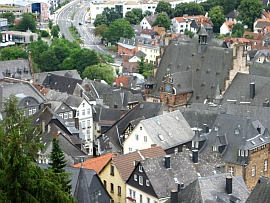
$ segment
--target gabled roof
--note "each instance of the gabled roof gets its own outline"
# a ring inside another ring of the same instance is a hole
[[[141,121],[140,122],[143,127],[143,128],[154,143],[161,147],[165,150],[169,149],[178,145],[189,141],[193,138],[194,134],[189,125],[179,110],[177,110],[172,112],[161,115],[143,120]]]
[[[80,168],[82,164],[85,169],[89,169],[94,170],[98,175],[102,170],[111,159],[113,157],[117,155],[110,153],[108,154],[106,154],[99,157],[93,158],[82,163],[79,163],[73,166],[76,168]]]
[[[169,171],[165,166],[164,161],[164,156],[157,157],[153,158],[149,158],[141,161],[140,163],[153,188],[155,193],[159,199],[166,198],[170,195],[170,191],[177,189],[177,184],[182,183],[186,186],[193,182],[199,176],[203,177],[212,175],[215,170],[218,173],[225,171],[225,164],[222,160],[220,155],[216,153],[199,154],[198,163],[194,164],[191,157],[192,151],[186,151],[180,153],[170,154],[170,167]]]
[[[151,158],[159,156],[165,156],[166,154],[164,150],[161,147],[157,146],[158,147],[153,147],[146,149],[140,150],[130,153],[118,156],[112,158],[113,162],[122,178],[123,181],[127,181],[127,180],[131,174],[135,167],[135,161],[138,161],[136,162],[143,160],[147,158]]]
[[[119,120],[122,115],[120,114],[122,113],[126,114],[129,110],[122,109],[116,108],[118,109],[112,108],[102,108],[101,106],[100,110],[99,117],[99,125],[110,125],[114,124],[117,120]]]
[[[224,22],[225,25],[229,31],[231,31],[234,24],[235,26],[236,22],[232,21],[234,22]]]
[[[223,100],[222,103],[225,103],[229,100],[236,100],[237,105],[242,103],[240,102],[250,102],[250,105],[255,106],[262,106],[266,98],[268,98],[270,93],[270,84],[269,77],[265,77],[256,75],[246,74],[238,72],[225,92],[223,96]],[[255,88],[254,97],[250,99],[250,83],[254,83],[255,84]]]
[[[258,181],[256,185],[253,189],[246,202],[247,203],[254,203],[254,202],[258,203],[262,203],[269,202],[270,198],[270,192],[269,194],[270,186],[270,179],[266,177],[261,176]]]
[[[148,23],[152,26],[152,25],[156,19],[156,18],[158,14],[157,12],[157,14],[153,14],[149,16],[146,16],[144,17]]]
[[[215,86],[220,82],[220,88],[223,89],[225,88],[225,81],[228,76],[228,72],[232,67],[233,53],[233,49],[227,47],[226,43],[222,40],[212,38],[208,39],[207,46],[202,53],[198,53],[198,46],[201,46],[197,43],[199,42],[198,35],[194,35],[193,39],[189,42],[183,42],[179,41],[176,44],[174,40],[171,40],[168,46],[165,51],[161,60],[155,76],[157,81],[156,87],[151,94],[155,96],[159,96],[160,94],[159,90],[163,83],[163,78],[167,72],[167,68],[170,66],[170,71],[172,74],[177,73],[181,74],[188,70],[188,71],[192,71],[192,77],[189,75],[190,81],[184,80],[192,85],[188,89],[193,91],[192,98],[187,102],[191,103],[196,102],[196,103],[203,102],[207,96],[210,100],[214,97],[216,89],[212,87]],[[174,80],[173,84],[175,88],[179,82]]]
[[[130,121],[138,118],[145,117],[146,119],[159,115],[163,114],[163,110],[167,110],[168,109],[166,105],[162,103],[146,102],[141,102],[123,116],[107,130],[104,132],[98,137],[99,141],[99,153],[102,154],[113,152],[114,153],[119,153],[120,150],[122,150],[122,142],[120,137],[123,133],[127,126],[129,125]]]
[[[212,151],[218,134],[224,141],[222,145],[222,151],[220,151],[225,162],[240,164],[242,165],[247,164],[245,160],[239,159],[236,155],[243,146],[250,150],[258,146],[263,145],[270,142],[270,138],[269,135],[259,135],[258,131],[252,124],[248,117],[237,116],[225,114],[218,114],[217,118],[212,129],[210,133],[206,135],[206,141],[200,152],[204,153]],[[264,139],[260,139],[261,136]]]
[[[76,108],[78,108],[82,103],[84,100],[87,104],[87,101],[83,98],[78,96],[70,95],[66,98],[65,103],[71,107]]]
[[[44,87],[56,90],[60,92],[71,94],[75,93],[74,92],[75,86],[76,88],[77,83],[81,84],[82,82],[82,80],[81,79],[77,79],[64,76],[54,75],[56,74],[48,73],[42,84],[44,85]]]
[[[189,203],[196,203],[203,202],[207,203],[214,202],[222,202],[231,203],[232,197],[241,201],[241,202],[245,202],[248,197],[250,193],[245,186],[244,181],[242,177],[234,177],[227,173],[223,174],[218,174],[211,176],[204,177],[198,178],[192,183],[184,189],[178,193],[178,198],[179,202],[186,201],[184,200],[189,200]],[[226,177],[232,177],[232,194],[228,194],[226,190]],[[167,201],[166,203],[171,203],[171,201]]]
[[[46,78],[48,74],[53,74],[61,76],[70,77],[68,78],[73,78],[81,80],[81,78],[77,70],[62,70],[60,71],[45,72],[39,73],[34,73],[34,83],[42,84],[45,79]]]
[[[226,15],[226,18],[236,18],[238,16],[239,12],[236,10],[234,10],[232,11]]]

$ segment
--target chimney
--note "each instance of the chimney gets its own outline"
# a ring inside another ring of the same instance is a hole
[[[174,150],[175,156],[178,152],[178,149],[177,146]]]
[[[253,82],[251,83],[250,84],[250,98],[252,98],[252,100],[255,96],[255,83]]]
[[[263,107],[269,107],[269,100],[266,98],[263,104]]]
[[[228,194],[232,194],[232,177],[230,176],[226,176],[226,190]]]
[[[165,157],[165,165],[166,169],[170,169],[170,157],[171,156],[167,155]]]
[[[192,150],[192,153],[193,163],[196,163],[194,164],[198,163],[198,150]]]
[[[115,101],[114,106],[114,108],[117,109],[117,103]]]
[[[125,109],[122,108],[120,111],[120,117],[122,117],[125,113]]]
[[[182,148],[182,152],[185,152],[186,150],[186,145],[183,145]]]
[[[103,93],[103,102],[105,105],[107,98],[107,94],[105,93]]]
[[[90,87],[89,84],[85,84],[85,91],[88,92],[90,91]]]
[[[206,124],[204,124],[204,133],[209,133],[209,126]]]
[[[44,107],[45,109],[48,105],[49,108],[51,108],[51,103],[44,103]]]
[[[156,145],[158,144],[151,144],[151,148],[154,147],[158,146]]]
[[[48,82],[47,87],[50,86],[51,79],[51,75],[50,72],[47,76],[47,84]]]
[[[74,118],[75,124],[75,128],[79,130],[79,118],[77,117]]]
[[[171,190],[171,201],[169,202],[174,203],[178,203],[178,191],[176,190]]]
[[[58,138],[58,133],[57,132],[53,132],[52,135],[53,138]]]
[[[46,132],[45,131],[45,120],[42,120],[42,133]]]
[[[178,189],[177,187],[178,191],[179,193],[182,189],[183,191],[184,185],[184,183],[178,183]]]

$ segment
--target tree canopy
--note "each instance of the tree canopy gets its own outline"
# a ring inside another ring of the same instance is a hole
[[[232,30],[232,35],[236,35],[236,37],[242,37],[244,32],[244,25],[241,23],[235,23],[237,24],[233,25]]]
[[[95,27],[97,27],[97,26],[105,24],[107,27],[108,25],[108,20],[106,16],[101,14],[97,14],[96,17],[96,18],[93,24],[94,24]]]
[[[7,18],[9,24],[13,24],[15,20],[15,14],[14,16],[13,12],[7,12],[0,14],[0,18]]]
[[[152,12],[148,10],[147,10],[143,13],[143,17],[147,16],[151,16],[152,14]]]
[[[258,0],[242,0],[238,8],[239,14],[237,17],[237,20],[242,21],[242,24],[247,25],[249,29],[251,29],[253,32],[253,25],[257,18],[261,18],[260,17],[262,13],[263,7],[262,3]]]
[[[183,3],[177,4],[174,10],[173,15],[175,17],[184,16],[182,15],[186,14],[190,16],[195,15],[203,15],[204,13],[204,8],[201,6],[202,5],[194,2],[189,2],[191,3]]]
[[[132,27],[128,21],[124,19],[117,19],[109,25],[109,29],[105,32],[105,36],[108,40],[108,42],[115,43],[115,42],[119,41],[120,37],[128,38],[130,39],[134,36],[134,32]]]
[[[168,2],[163,1],[159,1],[155,10],[155,13],[160,13],[165,12],[170,16],[172,12],[171,4]]]
[[[136,14],[132,12],[134,11],[127,11],[125,15],[125,19],[131,23],[129,24],[135,25],[140,23],[140,22],[139,18],[135,15]]]
[[[31,13],[28,12],[24,13],[23,12],[22,18],[19,22],[18,26],[17,24],[17,29],[24,32],[28,30],[28,29],[32,31],[33,32],[37,31],[36,30],[36,23],[34,17],[35,16]]]
[[[156,19],[153,24],[153,26],[157,26],[156,25],[160,27],[164,27],[167,31],[168,30],[170,29],[171,21],[167,16],[167,15],[163,13],[159,13],[156,18]]]
[[[219,33],[221,25],[225,22],[225,15],[223,13],[223,8],[220,6],[216,6],[212,8],[211,9],[209,12],[209,16],[214,25],[213,30],[214,32]]]
[[[133,8],[131,11],[134,13],[137,18],[138,18],[138,19],[140,23],[143,18],[143,16],[142,9],[140,8]]]
[[[0,60],[2,61],[13,60],[17,60],[19,58],[27,59],[28,57],[28,53],[23,49],[21,48],[23,47],[18,46],[14,46],[12,47],[6,47],[0,50]]]
[[[106,9],[105,7],[102,13],[103,16],[107,16],[106,17],[108,21],[108,24],[106,25],[108,25],[118,19],[121,18],[120,14],[117,12],[116,12],[114,8],[110,8],[106,7]]]
[[[94,33],[95,36],[104,37],[104,35],[108,28],[108,26],[104,24],[100,25],[99,24],[96,28],[95,26]]]
[[[31,127],[31,117],[25,117],[23,110],[17,107],[18,100],[13,94],[10,97],[6,99],[3,105],[5,118],[3,120],[0,126],[0,202],[13,203],[20,203],[24,202],[31,203],[43,203],[47,202],[66,203],[72,203],[76,201],[70,194],[63,189],[66,187],[59,182],[59,175],[54,174],[52,171],[40,168],[35,162],[38,157],[38,153],[42,148],[42,144],[40,141],[41,136],[36,134],[37,130]]]
[[[90,66],[86,68],[85,69],[83,73],[83,78],[85,78],[85,77],[92,80],[96,79],[100,79],[104,80],[109,84],[111,85],[115,79],[113,68],[111,66],[104,63],[99,63],[99,64],[91,66]]]

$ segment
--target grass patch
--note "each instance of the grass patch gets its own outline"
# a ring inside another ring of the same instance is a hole
[[[117,47],[115,46],[106,46],[107,49],[114,52],[117,52]]]
[[[73,21],[76,13],[74,12],[71,17],[71,18]]]
[[[114,63],[115,61],[111,54],[106,54],[98,53],[98,57],[99,56],[105,61],[109,63]]]
[[[72,27],[68,27],[70,33],[74,39],[78,44],[82,44],[83,43],[82,40],[81,40],[77,30],[75,26],[70,26]]]

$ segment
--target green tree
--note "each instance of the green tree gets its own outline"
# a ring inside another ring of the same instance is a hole
[[[163,13],[159,13],[156,18],[156,19],[153,24],[153,26],[158,25],[156,26],[163,27],[167,30],[169,30],[170,29],[171,21],[167,16],[167,15]]]
[[[147,16],[151,16],[153,13],[151,11],[147,10],[143,13],[143,17]]]
[[[105,36],[108,40],[110,42],[114,43],[118,41],[119,41],[120,37],[128,38],[130,39],[134,36],[134,32],[132,27],[128,21],[124,19],[117,19],[109,25],[109,29],[105,32]]]
[[[125,15],[125,19],[130,22],[130,24],[136,25],[137,24],[140,22],[139,18],[131,11],[127,11]]]
[[[173,15],[175,17],[183,16],[185,14],[190,15],[188,16],[195,15],[204,15],[204,9],[200,4],[193,2],[189,2],[191,3],[183,3],[177,4],[174,10]]]
[[[96,79],[100,79],[105,80],[108,84],[112,84],[112,83],[115,79],[114,72],[112,67],[108,65],[103,63],[99,63],[99,64],[87,67],[83,72],[83,78],[87,77],[87,78],[92,80]]]
[[[40,62],[39,67],[42,72],[55,71],[56,71],[60,70],[59,65],[60,67],[60,62],[57,58],[54,50],[49,49],[41,54]]]
[[[13,24],[15,20],[15,14],[14,16],[13,12],[6,12],[1,14],[0,13],[0,18],[6,18],[7,19],[9,24]]]
[[[186,29],[184,33],[184,34],[190,36],[188,37],[193,38],[194,34],[194,33],[190,31],[187,29]]]
[[[237,20],[242,21],[243,24],[249,26],[247,27],[253,31],[253,25],[257,18],[261,18],[260,17],[262,13],[263,7],[262,3],[258,0],[242,0],[238,8],[239,14],[237,17]]]
[[[41,30],[41,35],[40,33],[41,37],[48,37],[49,35],[49,33],[45,30]]]
[[[57,175],[59,175],[59,183],[60,181],[63,186],[64,184],[64,190],[69,193],[71,192],[71,189],[70,180],[67,173],[65,172],[64,168],[66,165],[65,155],[59,145],[59,139],[55,138],[53,138],[52,141],[52,150],[50,156],[50,160],[52,161],[48,164],[52,166],[51,167],[50,169]]]
[[[204,8],[205,13],[206,12],[209,12],[212,7],[218,6],[222,6],[224,5],[223,2],[225,0],[208,0],[206,1],[205,1],[199,4]]]
[[[224,14],[226,15],[232,11],[236,8],[238,7],[237,2],[237,0],[224,0],[223,11],[224,9]]]
[[[17,24],[17,29],[24,32],[28,30],[28,29],[32,31],[33,32],[37,31],[36,30],[36,23],[34,17],[35,16],[31,13],[27,13],[29,12],[22,14],[22,19],[20,20],[18,26]]]
[[[31,203],[56,202],[59,203],[72,203],[76,201],[69,193],[64,191],[65,186],[58,181],[60,176],[55,174],[49,170],[41,169],[35,162],[38,157],[38,153],[42,148],[42,144],[40,141],[41,136],[36,134],[37,130],[31,126],[31,117],[24,117],[24,110],[17,108],[18,100],[13,94],[10,97],[6,99],[3,105],[4,109],[2,113],[5,117],[0,126],[0,195],[0,202],[13,203],[20,203],[24,202]]]
[[[38,64],[39,69],[40,68],[41,60],[41,54],[49,49],[49,45],[45,42],[42,40],[37,40],[39,41],[34,41],[29,44],[27,50],[31,53],[31,57],[36,64]]]
[[[233,25],[232,30],[232,34],[237,34],[237,37],[239,37],[243,36],[244,30],[244,25],[241,23],[235,23],[237,24]]]
[[[142,9],[140,8],[134,8],[131,10],[135,15],[135,17],[136,15],[139,20],[140,23],[143,18]]]
[[[53,25],[53,24],[52,20],[49,20],[49,22],[48,26],[50,30],[52,29]]]
[[[95,28],[96,27],[100,25],[103,25],[104,24],[108,26],[108,21],[106,16],[101,14],[98,14],[97,16],[96,14],[96,18],[93,24],[94,24]]]
[[[77,53],[75,59],[77,72],[78,71],[81,76],[83,72],[86,67],[98,64],[100,61],[98,57],[96,52],[93,50],[88,49],[84,48],[85,49],[82,49]]]
[[[159,1],[155,10],[155,13],[160,13],[165,12],[170,16],[172,12],[171,4],[168,2],[163,1]]]
[[[107,16],[106,17],[108,21],[108,25],[113,22],[117,19],[121,18],[123,16],[119,16],[121,15],[117,12],[116,12],[114,8],[110,8],[106,7],[106,9],[105,7],[102,13],[103,16]]]
[[[137,61],[137,65],[138,63],[137,69],[139,72],[141,74],[146,78],[148,74],[148,71],[152,71],[153,69],[153,64],[151,63],[147,63],[145,62],[145,58],[142,56],[141,56],[139,61]]]
[[[221,6],[217,6],[212,8],[211,9],[209,12],[209,16],[214,25],[213,30],[214,32],[219,33],[219,30],[221,26],[225,21],[225,15],[223,13],[223,8]]]
[[[54,38],[58,38],[59,36],[59,28],[57,26],[53,26],[51,30],[51,34]]]
[[[3,61],[11,60],[15,60],[19,58],[22,58],[27,59],[28,57],[28,55],[26,51],[19,46],[14,46],[10,47],[6,47],[0,50],[0,60]]]
[[[105,32],[108,30],[108,26],[104,24],[100,25],[96,27],[95,26],[94,33],[95,36],[104,37]]]

